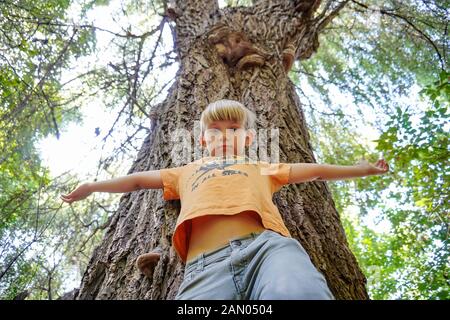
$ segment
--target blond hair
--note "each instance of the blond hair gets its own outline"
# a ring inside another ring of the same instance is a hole
[[[256,115],[241,103],[237,101],[233,100],[222,99],[209,104],[201,114],[200,123],[201,134],[203,134],[207,127],[211,122],[216,121],[226,120],[235,121],[243,125],[246,130],[250,129],[254,129],[255,124],[256,120]]]

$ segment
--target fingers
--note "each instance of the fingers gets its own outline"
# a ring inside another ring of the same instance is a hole
[[[376,162],[373,166],[377,168],[380,174],[381,173],[385,173],[389,171],[389,166],[385,160],[384,159],[380,159],[376,161]]]
[[[63,195],[61,195],[60,198],[65,202],[71,203],[72,201],[72,199],[67,196]]]
[[[388,171],[389,167],[388,163],[383,159],[381,159],[377,161],[377,165],[382,169],[385,171]]]
[[[74,190],[68,194],[67,195],[61,194],[60,197],[62,200],[68,203],[71,203],[77,200],[76,194],[77,189]]]
[[[75,199],[77,198],[71,197],[68,195],[67,196],[65,195],[61,195],[60,198],[65,202],[69,203],[69,204],[77,200]]]

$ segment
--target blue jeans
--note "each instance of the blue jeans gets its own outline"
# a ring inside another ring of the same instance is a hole
[[[211,300],[215,299],[224,300],[269,300],[281,299],[286,300],[309,299],[335,299],[327,286],[325,278],[314,266],[305,250],[296,239],[285,237],[269,229],[261,233],[254,233],[238,238],[230,240],[228,245],[210,252],[204,253],[187,262],[183,280],[175,299],[179,300],[202,299]]]

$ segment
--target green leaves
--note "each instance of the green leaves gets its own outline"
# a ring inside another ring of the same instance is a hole
[[[43,256],[39,258],[28,255],[31,250],[35,250],[34,241],[43,241],[38,235],[48,228],[47,224],[56,210],[58,205],[49,201],[51,179],[48,169],[43,167],[35,143],[38,139],[51,134],[58,135],[61,128],[70,121],[76,120],[77,110],[65,100],[60,78],[62,68],[72,59],[86,54],[92,46],[92,29],[82,30],[73,37],[67,17],[67,10],[71,4],[70,0],[8,2],[0,5],[0,46],[2,53],[0,59],[0,244],[2,249],[0,255],[0,297],[5,298],[12,298],[17,294],[34,285],[38,287],[37,278],[45,278],[47,264]],[[35,289],[31,296],[37,298],[36,294],[40,289]],[[53,274],[55,287],[57,277]],[[35,254],[43,252],[38,250]]]
[[[441,104],[447,104],[447,108],[450,100],[450,83],[449,85],[450,77],[450,73],[444,70],[443,69],[439,75],[439,80],[434,82],[431,84],[427,85],[424,89],[420,91],[420,94],[429,98],[433,104],[433,105],[438,111],[441,115],[445,115],[447,110],[447,109],[444,105],[442,108]]]

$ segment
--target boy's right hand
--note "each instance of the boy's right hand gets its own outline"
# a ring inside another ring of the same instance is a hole
[[[78,187],[73,191],[67,195],[61,195],[61,199],[66,202],[70,204],[72,202],[84,199],[89,196],[92,192],[89,183],[84,183]]]

